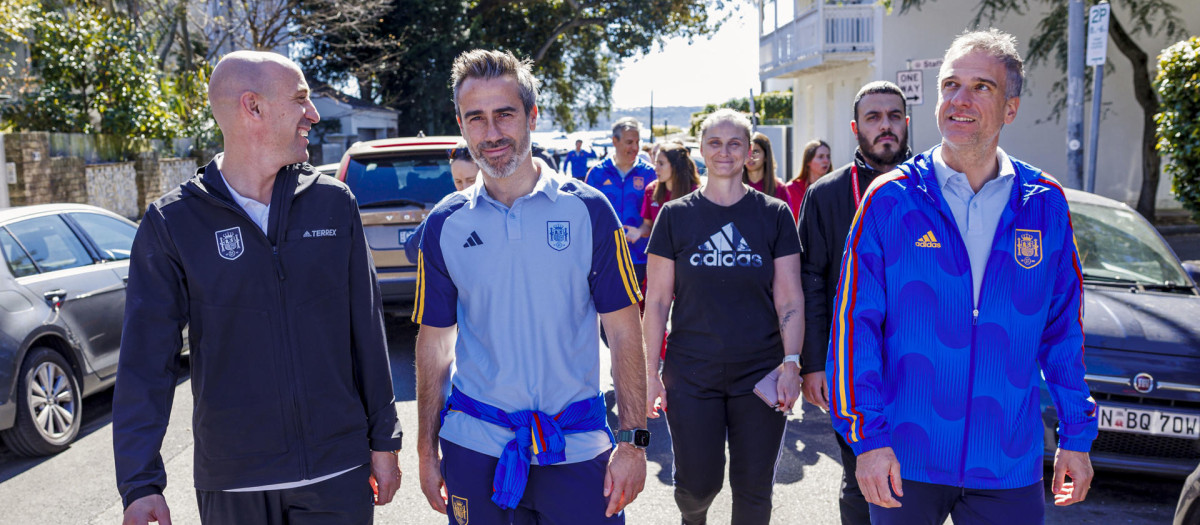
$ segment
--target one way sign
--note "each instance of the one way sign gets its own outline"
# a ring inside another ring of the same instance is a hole
[[[920,70],[905,70],[897,72],[897,85],[904,94],[907,104],[911,106],[923,105],[923,88],[922,84],[923,72]]]

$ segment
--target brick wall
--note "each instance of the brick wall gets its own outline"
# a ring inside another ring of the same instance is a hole
[[[102,207],[129,218],[136,219],[140,217],[147,205],[191,176],[196,168],[196,160],[191,158],[175,159],[161,159],[154,152],[141,154],[132,162],[126,162],[86,165],[82,159],[74,157],[49,157],[49,134],[44,132],[23,132],[5,135],[5,155],[16,167],[16,184],[9,184],[10,204],[14,206],[61,202],[84,203]]]

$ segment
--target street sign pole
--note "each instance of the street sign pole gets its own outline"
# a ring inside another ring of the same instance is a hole
[[[1103,81],[1109,27],[1110,5],[1106,3],[1102,3],[1090,8],[1087,42],[1087,64],[1093,66],[1093,80],[1091,127],[1089,137],[1086,185],[1085,189],[1089,192],[1094,192],[1095,184],[1099,129],[1100,125]]]
[[[919,69],[910,69],[897,72],[897,84],[904,96],[906,107],[906,115],[911,115],[913,106],[923,105],[923,71]],[[913,124],[910,117],[908,130],[909,144],[910,149],[914,148],[915,140],[913,136]],[[912,66],[912,61],[907,61],[910,66]]]
[[[1083,158],[1082,154],[1084,66],[1083,61],[1085,34],[1084,21],[1083,0],[1070,0],[1068,14],[1068,62],[1067,109],[1067,172],[1066,179],[1068,186],[1076,188],[1083,188]]]

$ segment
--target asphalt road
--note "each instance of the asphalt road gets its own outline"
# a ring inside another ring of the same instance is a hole
[[[0,524],[119,524],[122,511],[114,480],[111,431],[111,390],[85,400],[83,436],[68,450],[51,458],[25,459],[16,457],[0,445]],[[774,495],[776,523],[839,524],[836,499],[840,481],[840,467],[836,445],[829,429],[828,416],[809,406],[789,422]],[[1047,524],[1105,523],[1169,524],[1183,481],[1100,472],[1086,503],[1067,508],[1047,507]],[[184,380],[176,390],[173,415],[162,449],[170,483],[166,491],[175,525],[199,524],[191,481],[192,455],[190,383]],[[679,522],[671,490],[671,451],[665,423],[660,418],[649,426],[655,438],[648,452],[648,474],[646,490],[628,510],[629,524],[667,524]],[[404,481],[395,501],[376,510],[377,524],[410,524],[447,523],[446,517],[431,510],[418,488],[415,449],[410,437],[400,458]],[[415,435],[416,410],[413,357],[414,328],[404,321],[389,321],[390,354],[399,414],[410,436]],[[730,499],[728,485],[715,500],[709,515],[711,523],[730,523]]]

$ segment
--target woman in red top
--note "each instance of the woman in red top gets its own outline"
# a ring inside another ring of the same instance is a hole
[[[783,181],[774,176],[775,170],[775,163],[769,138],[764,134],[756,132],[752,135],[751,149],[745,163],[745,168],[743,172],[743,182],[758,191],[788,203],[788,196]]]
[[[655,157],[656,180],[646,186],[644,200],[641,212],[644,220],[641,226],[643,236],[648,237],[654,222],[661,208],[666,202],[686,195],[699,188],[700,180],[696,166],[690,157],[688,149],[681,144],[667,142],[660,147]],[[665,357],[666,347],[665,333],[660,350],[660,358]],[[642,282],[642,289],[646,290],[646,283]]]
[[[798,214],[808,187],[831,170],[830,147],[826,142],[820,139],[816,139],[809,142],[804,146],[800,171],[795,178],[786,187],[789,197],[789,203],[794,219],[798,220]]]
[[[668,143],[661,146],[654,160],[656,179],[646,186],[644,200],[641,212],[644,221],[641,227],[644,236],[648,236],[655,220],[662,205],[669,201],[687,194],[699,187],[700,181],[695,164],[691,159],[687,148],[680,144]]]

